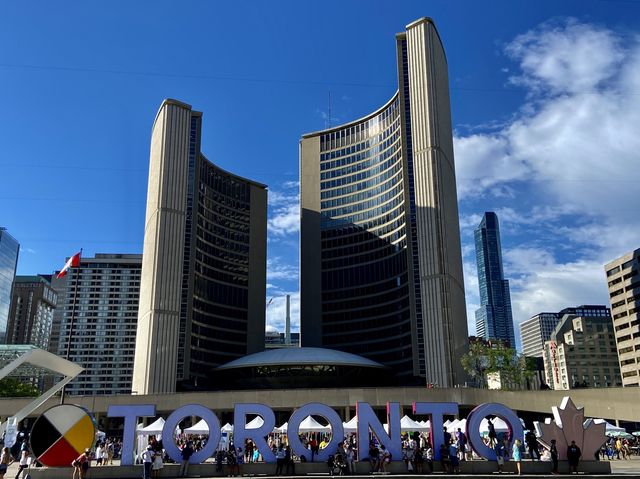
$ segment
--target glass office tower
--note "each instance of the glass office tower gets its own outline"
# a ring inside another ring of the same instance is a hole
[[[497,215],[492,212],[486,212],[480,224],[474,232],[481,306],[476,312],[476,335],[489,340],[502,340],[514,349],[516,347],[510,297],[509,281],[504,279],[499,226]]]
[[[7,331],[10,309],[12,292],[12,288],[16,272],[19,250],[19,242],[9,234],[6,229],[0,227],[0,344],[5,344],[7,341]]]
[[[302,346],[320,346],[359,354],[393,368],[399,383],[430,383],[445,387],[461,383],[464,379],[459,360],[468,345],[448,86],[447,65],[441,41],[432,20],[423,18],[407,26],[406,31],[396,36],[399,91],[380,109],[362,119],[326,130],[304,135],[300,145],[301,175],[301,332]]]
[[[175,100],[165,100],[159,110],[152,131],[148,193],[135,364],[132,390],[139,394],[167,393],[182,389],[208,389],[207,381],[213,368],[240,357],[264,349],[265,333],[266,259],[266,227],[267,193],[266,186],[230,173],[209,162],[200,151],[202,113],[193,111],[190,106]]]

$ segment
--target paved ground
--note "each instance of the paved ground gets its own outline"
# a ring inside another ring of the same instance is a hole
[[[628,476],[633,477],[640,477],[640,456],[634,456],[628,460],[615,460],[611,461],[612,471],[612,475]],[[18,471],[18,466],[14,462],[8,469],[4,479],[11,479],[15,478]],[[329,475],[314,474],[306,476],[288,476],[292,479],[295,477],[301,477],[307,479],[314,477],[324,477]],[[513,476],[513,474],[504,474],[500,475],[496,473],[495,474],[486,476],[472,476],[475,477],[495,477]],[[357,476],[353,477],[363,477],[380,479],[384,475],[376,474],[375,475]],[[406,478],[417,477],[414,475],[394,475],[399,479],[401,477]],[[522,477],[556,477],[545,475],[529,476],[523,475]],[[220,476],[213,476],[210,478],[201,477],[201,479],[219,479]],[[444,474],[436,473],[432,476],[442,477],[446,477]],[[463,474],[451,477],[472,477]],[[583,477],[592,477],[582,474],[579,475]],[[260,476],[261,479],[268,477],[266,476]],[[117,479],[117,475],[112,477]],[[90,474],[87,479],[91,478]]]

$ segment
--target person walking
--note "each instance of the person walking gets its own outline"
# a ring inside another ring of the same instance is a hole
[[[282,444],[280,444],[276,452],[276,470],[275,475],[278,476],[283,474],[283,470],[285,463],[286,452],[284,450]]]
[[[517,474],[521,476],[521,471],[522,449],[522,442],[518,439],[516,439],[512,447],[512,459],[516,464]]]
[[[577,469],[581,455],[581,449],[576,445],[575,441],[571,441],[571,445],[567,448],[567,458],[570,468],[571,473],[578,473]]]
[[[4,447],[0,455],[0,479],[3,479],[7,471],[9,465],[13,463],[13,458],[10,453],[9,448]]]
[[[153,446],[148,445],[141,455],[143,463],[143,479],[151,479],[151,471],[153,463],[154,454],[153,453]]]
[[[550,453],[553,466],[552,467],[552,474],[558,474],[558,452],[555,439],[551,439],[550,449]]]

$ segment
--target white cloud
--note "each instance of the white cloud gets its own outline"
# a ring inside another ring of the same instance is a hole
[[[288,181],[282,184],[283,191],[275,190],[270,190],[269,195],[269,205],[270,213],[268,221],[268,230],[270,238],[277,237],[282,237],[298,233],[300,225],[299,196],[299,182]]]
[[[457,171],[463,238],[471,243],[469,232],[479,224],[478,204],[493,202],[501,223],[506,277],[510,279],[514,320],[520,322],[541,311],[552,311],[585,303],[608,304],[603,264],[640,246],[640,218],[637,213],[640,184],[637,178],[640,137],[636,132],[640,121],[640,42],[638,37],[623,38],[603,27],[570,21],[547,23],[516,38],[506,49],[506,53],[516,64],[509,81],[524,86],[527,92],[526,100],[512,120],[498,128],[455,137]],[[477,306],[477,279],[467,277],[476,273],[475,265],[464,264],[468,311]]]
[[[280,280],[284,280],[297,281],[298,277],[298,267],[287,262],[280,257],[267,258],[267,281]],[[275,285],[276,289],[279,286]]]
[[[550,89],[554,92],[580,92],[589,91],[599,86],[613,75],[624,55],[619,38],[612,31],[592,25],[582,24],[573,19],[560,22],[547,22],[536,29],[519,36],[506,48],[507,54],[520,63],[522,75],[510,77],[513,83],[520,84],[539,90]]]

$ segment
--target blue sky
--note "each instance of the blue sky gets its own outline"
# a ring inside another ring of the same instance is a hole
[[[268,295],[275,298],[268,310],[268,324],[281,328],[285,293],[294,294],[293,323],[297,323],[298,225],[298,140],[303,133],[326,127],[329,96],[331,92],[331,124],[345,122],[364,115],[385,103],[396,92],[395,34],[421,15],[433,17],[444,42],[449,69],[470,334],[478,296],[472,233],[484,210],[497,210],[501,223],[506,275],[512,280],[514,318],[518,323],[535,313],[585,303],[607,303],[602,264],[639,246],[637,158],[640,150],[640,2],[627,0],[581,1],[353,1],[291,2],[88,2],[8,1],[0,3],[0,221],[22,245],[18,274],[50,273],[81,247],[87,256],[100,252],[141,252],[151,123],[163,97],[177,98],[204,112],[202,151],[219,166],[270,186]]]

